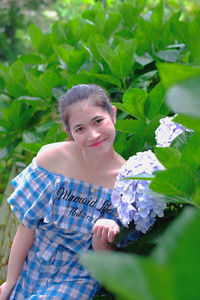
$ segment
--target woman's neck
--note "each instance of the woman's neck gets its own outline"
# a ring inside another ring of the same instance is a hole
[[[115,158],[115,154],[114,149],[111,149],[109,152],[105,153],[95,153],[95,154],[82,151],[80,151],[81,158],[84,165],[84,166],[90,170],[94,170],[103,169],[111,165],[114,158]]]

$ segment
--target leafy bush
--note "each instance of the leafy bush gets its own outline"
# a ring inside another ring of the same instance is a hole
[[[198,15],[184,21],[179,11],[166,14],[162,2],[150,11],[146,11],[145,0],[119,2],[116,10],[111,7],[105,8],[99,1],[90,9],[84,11],[81,18],[75,17],[66,22],[58,21],[53,24],[50,32],[44,33],[35,25],[29,25],[28,32],[33,50],[30,54],[22,55],[12,64],[7,67],[0,65],[0,103],[2,108],[0,114],[0,157],[3,165],[7,168],[17,160],[28,163],[44,144],[64,140],[66,136],[56,116],[52,117],[58,99],[64,91],[79,83],[95,83],[101,85],[110,93],[113,103],[118,109],[118,116],[116,126],[117,134],[114,149],[127,159],[139,151],[154,150],[157,157],[167,169],[155,175],[150,185],[154,197],[163,198],[178,205],[187,206],[192,204],[195,208],[186,208],[161,238],[163,242],[156,247],[149,258],[119,254],[85,255],[84,261],[104,283],[109,290],[124,299],[197,299],[196,285],[198,258],[196,250],[199,246],[197,237],[199,224],[200,188],[199,172],[200,168],[200,146],[199,124],[200,114],[199,98],[200,68],[200,43],[199,39],[200,19]],[[194,131],[191,135],[184,133],[175,140],[169,148],[156,148],[155,132],[161,118],[177,113],[175,121]],[[110,277],[106,278],[105,274],[106,266],[109,266],[107,273]],[[179,285],[186,279],[187,285]],[[189,297],[187,288],[192,291]],[[101,270],[102,265],[104,269],[103,276]],[[119,271],[123,270],[124,278]],[[187,232],[181,230],[185,227]],[[176,240],[177,234],[180,239]]]
[[[200,24],[199,17],[195,17],[189,24],[180,20],[181,12],[175,12],[165,20],[163,5],[160,4],[147,14],[142,14],[145,7],[145,1],[139,1],[132,4],[128,2],[121,3],[117,13],[105,8],[101,3],[97,3],[92,10],[85,10],[81,18],[75,18],[65,23],[61,21],[55,22],[52,26],[51,32],[45,34],[35,25],[30,25],[28,30],[33,52],[19,57],[16,62],[6,67],[0,64],[0,83],[1,95],[0,99],[2,110],[0,114],[1,137],[0,148],[1,146],[0,158],[7,160],[18,155],[26,155],[28,151],[36,153],[43,144],[60,140],[64,138],[60,128],[52,118],[51,113],[58,98],[65,90],[78,83],[96,83],[106,88],[119,111],[116,129],[123,134],[118,135],[115,146],[116,150],[126,158],[141,150],[152,147],[155,143],[154,133],[159,123],[159,119],[168,114],[169,110],[164,101],[167,87],[180,80],[200,73],[200,68],[193,65],[199,63],[198,50],[198,31]],[[163,78],[161,83],[159,72]]]

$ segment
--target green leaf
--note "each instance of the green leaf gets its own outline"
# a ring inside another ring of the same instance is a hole
[[[199,168],[200,164],[200,133],[194,133],[194,134],[185,146],[182,153],[181,161],[188,164],[193,169],[191,170],[195,171]]]
[[[136,88],[135,88],[126,92],[123,96],[123,103],[125,108],[130,114],[139,119],[143,119],[145,118],[144,111],[144,106],[147,96],[146,92],[143,90]]]
[[[151,276],[153,285],[157,285],[156,289],[160,290],[164,295],[169,288],[173,288],[175,299],[181,299],[185,300],[190,299],[198,299],[200,290],[199,288],[198,279],[200,259],[199,254],[200,242],[197,237],[199,233],[200,223],[200,214],[198,210],[192,207],[186,207],[183,211],[173,222],[167,229],[161,237],[160,243],[158,245],[153,251],[152,258],[161,265],[167,265],[169,274],[171,280],[161,288],[157,284],[153,275]],[[162,295],[156,299],[163,299]]]
[[[44,109],[44,110],[48,108],[52,107],[52,105],[46,102],[41,98],[36,97],[22,96],[15,100],[20,101],[22,101],[28,104],[28,105],[32,105],[35,109]]]
[[[128,114],[129,114],[129,110],[126,109],[123,103],[119,102],[112,102],[112,105],[116,106],[116,108]]]
[[[162,30],[163,24],[163,3],[161,2],[153,9],[151,18],[151,22],[153,26],[154,30],[156,30],[158,32]]]
[[[63,87],[54,87],[56,88],[52,88],[52,93],[53,95],[56,100],[59,100],[61,96],[65,93],[66,93],[66,89]]]
[[[3,148],[7,146],[11,143],[12,143],[15,138],[15,135],[11,134],[12,135],[6,135],[5,137],[1,137],[0,142],[0,148]]]
[[[185,131],[183,132],[177,137],[173,140],[170,146],[176,148],[181,151],[183,151],[184,148],[187,143],[190,139],[192,137],[193,133],[188,131]]]
[[[39,134],[35,131],[26,131],[24,132],[23,133],[23,137],[22,142],[26,144],[37,143],[35,144],[40,143],[42,142],[42,139]]]
[[[157,56],[157,57],[163,60],[170,62],[176,62],[178,59],[182,50],[177,50],[169,49],[167,50],[162,50],[154,54]]]
[[[28,32],[32,45],[32,47],[36,50],[38,50],[41,42],[42,40],[43,35],[40,29],[36,25],[32,24],[30,24],[28,28]]]
[[[154,250],[152,254],[152,258],[154,258],[157,262],[162,263],[167,263],[170,259],[174,252],[177,246],[177,241],[179,241],[181,237],[184,233],[186,229],[190,224],[197,213],[196,209],[193,207],[186,207],[182,212],[161,237],[161,241],[158,245]]]
[[[47,144],[52,143],[57,141],[58,127],[57,123],[56,125],[53,126],[47,133],[44,140],[44,144]]]
[[[7,146],[1,149],[0,152],[0,159],[5,159],[5,160],[9,159],[13,152],[16,147],[17,147],[21,140],[20,138],[17,138]]]
[[[10,67],[9,73],[12,79],[17,82],[20,83],[22,83],[24,79],[24,67],[23,63],[19,60],[17,61],[13,64]]]
[[[21,55],[19,58],[19,60],[26,64],[31,64],[36,65],[43,64],[44,62],[44,61],[39,55],[33,54],[23,54],[25,55]]]
[[[115,85],[119,87],[121,87],[121,81],[116,77],[112,75],[100,74],[89,72],[88,71],[88,75],[98,79],[107,83]]]
[[[7,72],[4,77],[6,82],[7,88],[9,94],[14,97],[18,97],[26,93],[26,91],[24,87],[25,83],[24,68],[24,66],[22,62],[18,60],[19,61],[17,61],[9,67],[8,66]]]
[[[157,158],[161,163],[161,164],[167,168],[172,166],[179,162],[181,157],[181,153],[178,149],[170,147],[156,147],[155,150],[155,154]]]
[[[115,125],[116,130],[123,132],[129,133],[140,134],[141,134],[146,124],[145,123],[145,122],[138,120],[131,120],[125,119],[127,120],[117,120],[116,124]]]
[[[59,21],[55,22],[52,26],[52,31],[54,39],[56,42],[56,44],[60,44],[67,43],[68,41],[66,35],[66,31],[64,25],[62,21]]]
[[[200,46],[199,36],[200,28],[200,18],[198,14],[197,14],[189,24],[187,24],[189,28],[188,29],[189,33],[187,37],[187,45],[190,50],[191,56],[191,61],[198,64],[200,63],[200,56],[199,58]]]
[[[23,149],[27,151],[31,152],[35,154],[37,154],[42,146],[42,144],[36,143],[22,143],[20,144]]]
[[[143,136],[145,140],[146,141],[151,144],[154,145],[156,144],[155,134],[155,130],[157,129],[160,124],[159,120],[163,117],[162,115],[158,114],[151,120],[151,121],[147,123],[145,127],[143,132]]]
[[[121,155],[123,154],[125,146],[124,148],[124,145],[126,145],[127,139],[127,134],[125,133],[119,133],[121,134],[116,133],[116,137],[114,143],[114,147],[115,151]]]
[[[137,15],[138,15],[138,11],[135,9],[133,5],[127,3],[123,3],[120,8],[120,12],[125,22],[131,30],[133,26],[135,24]]]
[[[154,118],[159,112],[163,103],[164,103],[165,93],[166,95],[166,90],[163,86],[161,82],[160,82],[153,88],[149,94],[149,96],[146,103],[145,104],[145,108],[146,106],[148,110],[147,115],[150,120]]]
[[[111,58],[109,62],[109,66],[114,75],[121,79],[122,79],[130,74],[131,69],[133,65],[133,63],[132,59],[128,54],[124,53],[117,53],[116,55]]]
[[[199,98],[200,92],[200,77],[196,77],[196,78],[189,79],[178,84],[170,88],[167,94],[167,102],[169,106],[174,112],[191,116],[195,117],[200,119],[200,102]]]
[[[135,52],[134,57],[136,62],[144,67],[145,66],[153,62],[154,61],[152,57],[148,54],[146,53],[142,56],[138,56]]]
[[[43,96],[39,89],[39,87],[38,78],[31,73],[30,71],[26,71],[25,74],[27,80],[27,84],[26,87],[30,94],[35,97],[39,98],[43,98]]]
[[[110,62],[110,61],[114,55],[114,53],[112,49],[111,48],[108,43],[102,43],[102,40],[101,43],[96,43],[96,48],[98,51],[98,52],[107,64],[111,63]]]
[[[122,179],[122,181],[125,180],[131,180],[129,179],[134,180],[151,180],[156,176],[146,174],[144,175],[140,175],[128,177]]]
[[[111,12],[108,16],[107,22],[105,24],[104,31],[104,35],[106,38],[107,40],[111,35],[114,31],[115,31],[119,24],[121,20],[120,14]]]
[[[47,60],[48,58],[51,54],[53,54],[54,50],[53,52],[53,37],[51,33],[43,35],[41,42],[39,46],[39,48],[38,52],[45,56]]]
[[[107,45],[107,41],[100,35],[95,33],[94,33],[92,34],[91,34],[88,40],[88,46],[87,46],[95,59],[100,62],[102,62],[103,59],[101,54],[100,54],[99,50],[101,50],[101,46],[99,45]],[[103,40],[101,39],[103,38]],[[98,48],[97,46],[98,44]]]
[[[38,84],[37,88],[38,88],[40,93],[42,94],[45,99],[48,99],[52,97],[52,88],[57,86],[59,83],[59,75],[56,73],[50,71],[46,71],[38,80]]]
[[[195,77],[196,76],[200,76],[200,67],[198,66],[187,65],[183,64],[175,63],[157,63],[157,67],[161,78],[161,80],[164,86],[168,88],[169,87],[184,80]]]
[[[179,163],[169,168],[168,169],[161,172],[157,173],[155,177],[152,181],[149,187],[154,191],[161,194],[169,195],[169,196],[174,194],[177,195],[192,195],[192,193],[194,193],[196,187],[195,184],[195,179],[193,174],[192,173],[190,167],[183,163]]]
[[[72,50],[66,49],[63,47],[59,45],[53,45],[53,48],[56,54],[63,62],[67,64],[69,60],[69,52]]]
[[[186,128],[194,130],[200,132],[200,122],[199,118],[197,118],[191,117],[187,115],[181,115],[183,114],[176,116],[173,121],[177,123],[180,123],[181,124]]]
[[[70,51],[68,60],[67,64],[68,68],[68,71],[72,73],[76,73],[81,67],[88,58],[89,60],[88,56],[87,52],[86,52],[82,50],[73,50],[71,51]]]
[[[124,145],[124,149],[125,147],[123,154],[124,158],[127,159],[131,156],[136,154],[138,152],[143,150],[145,143],[145,141],[141,134],[140,133],[138,134],[133,134]]]
[[[100,279],[103,284],[110,291],[114,293],[122,299],[133,300],[153,300],[144,271],[143,272],[142,267],[139,257],[128,254],[122,253],[102,252],[96,253],[91,251],[81,255],[81,262],[89,269],[96,278]]]
[[[197,237],[199,233],[200,223],[200,215],[199,210],[196,209],[187,224],[184,231],[182,231],[182,234],[178,240],[175,248],[170,259],[170,263],[172,272],[172,280],[177,286],[177,299],[184,299],[182,300],[191,299],[198,299],[200,290],[199,283],[199,272],[200,258],[199,253],[200,245],[200,241]],[[186,222],[186,220],[182,218],[182,222]],[[178,238],[174,236],[174,238]]]

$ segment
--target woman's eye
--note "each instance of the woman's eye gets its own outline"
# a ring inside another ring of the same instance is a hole
[[[96,120],[95,121],[96,126],[97,125],[101,123],[103,120],[104,119],[98,119]]]
[[[75,132],[79,133],[83,131],[83,129],[84,128],[80,127],[76,129]]]

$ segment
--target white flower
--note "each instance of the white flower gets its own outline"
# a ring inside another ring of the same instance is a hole
[[[135,176],[142,175],[146,176],[151,175],[154,171],[159,170],[163,170],[164,168],[157,159],[154,153],[150,150],[144,152],[140,152],[133,156],[129,158],[127,162],[122,166],[118,175],[115,183],[115,187],[112,194],[112,201],[113,205],[117,210],[119,218],[124,226],[128,226],[131,221],[134,221],[136,230],[140,231],[144,234],[150,227],[154,223],[156,216],[161,217],[163,216],[163,211],[166,206],[166,201],[154,199],[146,193],[149,189],[150,180],[131,180],[133,179],[122,180],[122,179]]]

